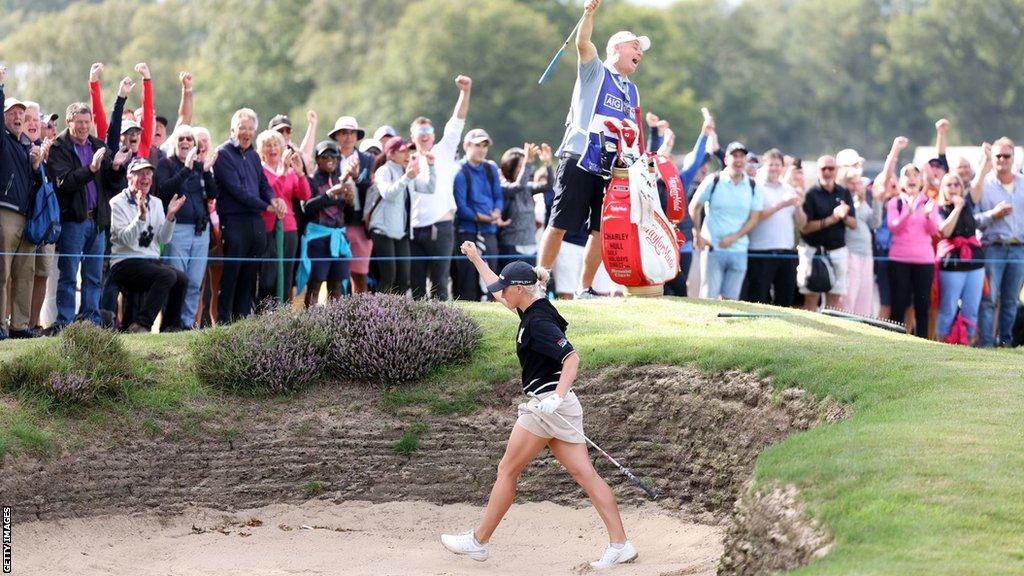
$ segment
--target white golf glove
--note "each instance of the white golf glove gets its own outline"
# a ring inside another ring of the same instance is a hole
[[[553,414],[563,402],[564,398],[556,393],[552,393],[538,403],[536,407],[538,411],[547,414]]]

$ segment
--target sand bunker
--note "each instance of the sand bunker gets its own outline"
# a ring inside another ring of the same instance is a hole
[[[316,500],[299,505],[276,505],[229,514],[207,509],[192,510],[168,518],[149,514],[100,516],[92,518],[28,523],[14,526],[14,573],[29,575],[57,574],[94,575],[316,575],[473,575],[575,574],[591,572],[585,562],[598,558],[606,542],[601,522],[592,508],[575,509],[547,502],[514,505],[492,541],[491,558],[483,564],[446,552],[438,540],[440,530],[455,530],[473,526],[483,509],[463,504],[440,506],[419,502],[349,502],[338,504]],[[690,524],[654,505],[623,509],[623,520],[641,554],[635,563],[603,572],[618,576],[676,574],[713,575],[722,550],[722,527]]]

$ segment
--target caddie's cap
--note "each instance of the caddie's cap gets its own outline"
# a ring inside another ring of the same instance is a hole
[[[651,46],[651,42],[648,36],[637,36],[633,33],[629,31],[619,31],[610,37],[606,46],[606,52],[611,53],[613,47],[623,43],[630,42],[637,40],[640,42],[640,46],[643,51],[649,50]]]
[[[486,142],[490,143],[491,139],[488,133],[484,130],[480,128],[476,128],[471,130],[465,135],[464,140],[465,143],[471,143],[476,144]]]

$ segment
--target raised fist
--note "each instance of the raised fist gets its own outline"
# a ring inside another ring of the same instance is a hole
[[[472,79],[468,76],[462,75],[458,75],[455,80],[456,86],[462,91],[467,91],[471,89],[472,85]]]
[[[909,138],[901,136],[894,139],[893,144],[893,149],[897,151],[901,151],[905,149],[909,146]]]
[[[96,62],[91,65],[89,74],[90,82],[94,82],[99,81],[100,75],[104,69],[104,64],[100,62]]]
[[[179,75],[179,79],[182,85],[183,89],[188,90],[192,90],[192,76],[190,72],[186,71],[182,71]]]
[[[140,62],[135,65],[134,70],[141,75],[143,79],[147,80],[151,78],[150,75],[150,71],[148,65],[144,62]]]
[[[944,133],[949,130],[950,125],[950,121],[944,118],[937,121],[935,125],[936,131],[940,133]]]

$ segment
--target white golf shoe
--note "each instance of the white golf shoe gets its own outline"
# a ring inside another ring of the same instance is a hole
[[[488,548],[486,544],[480,544],[476,539],[472,530],[462,534],[455,535],[443,534],[441,537],[442,544],[450,551],[456,554],[465,555],[476,561],[483,561],[487,560],[489,553]]]
[[[622,548],[616,548],[610,545],[606,549],[600,560],[589,563],[592,568],[597,570],[607,568],[619,564],[628,563],[633,561],[637,558],[638,553],[632,543],[627,540]]]

